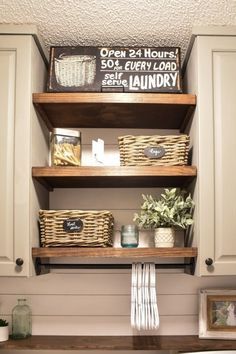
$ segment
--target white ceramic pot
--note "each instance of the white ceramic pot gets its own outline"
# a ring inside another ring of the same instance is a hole
[[[0,342],[7,341],[9,338],[9,330],[8,326],[3,326],[5,327],[0,327]]]
[[[155,247],[172,247],[174,246],[175,236],[175,231],[174,229],[170,227],[171,228],[159,228],[155,229],[154,239],[155,245]]]

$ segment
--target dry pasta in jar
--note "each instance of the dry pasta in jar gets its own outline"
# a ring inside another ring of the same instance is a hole
[[[51,166],[81,166],[81,133],[77,130],[71,130],[67,129],[55,128],[51,136]]]

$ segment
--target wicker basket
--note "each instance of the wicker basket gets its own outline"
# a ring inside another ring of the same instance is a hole
[[[114,219],[111,212],[102,210],[103,211],[92,211],[70,210],[39,210],[41,245],[44,247],[54,247],[62,246],[60,247],[70,246],[93,247],[104,247],[111,246],[112,244],[113,229]],[[71,225],[75,225],[76,222],[77,227],[71,227]],[[67,229],[69,224],[69,230]]]
[[[78,87],[86,85],[90,85],[94,82],[96,70],[96,57],[89,55],[74,55],[70,56],[61,54],[59,58],[55,58],[55,73],[57,82],[61,85],[65,87],[74,87],[72,86]]]
[[[136,166],[140,165],[144,166],[159,165],[170,165],[168,166],[186,165],[188,160],[189,146],[190,139],[188,135],[181,134],[183,135],[175,135],[161,136],[157,135],[151,136],[134,136],[130,135],[119,137],[118,138],[120,153],[120,162],[121,166]],[[146,155],[146,149],[153,148],[161,147],[163,153],[161,157],[158,158],[153,156],[151,157]]]

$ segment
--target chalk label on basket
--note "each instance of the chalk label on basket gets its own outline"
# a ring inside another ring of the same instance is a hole
[[[148,147],[144,149],[144,153],[147,157],[151,158],[155,158],[158,159],[164,156],[165,154],[165,149],[161,146],[157,146],[153,147]]]
[[[83,226],[83,221],[80,219],[65,219],[63,223],[63,227],[64,231],[69,233],[78,232],[82,230]]]

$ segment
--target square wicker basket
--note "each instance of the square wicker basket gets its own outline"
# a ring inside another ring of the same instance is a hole
[[[91,247],[103,247],[112,246],[112,242],[114,219],[112,213],[106,210],[98,211],[67,210],[66,210],[39,210],[40,231],[41,245],[43,247],[64,247],[68,246]]]
[[[147,166],[167,165],[171,166],[186,165],[188,161],[189,148],[190,136],[183,134],[179,135],[172,135],[162,136],[158,135],[148,136],[135,136],[129,135],[118,137],[118,140],[120,152],[120,162],[121,166],[140,166],[138,165]],[[146,151],[151,150],[156,151],[158,149],[163,153],[153,156]]]

